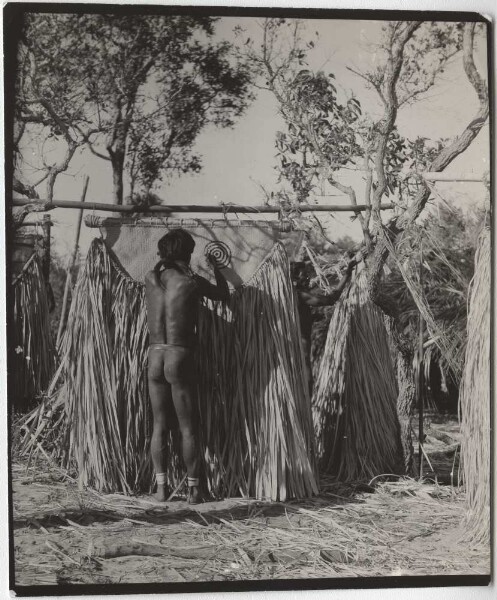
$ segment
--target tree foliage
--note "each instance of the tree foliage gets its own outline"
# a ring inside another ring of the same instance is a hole
[[[392,341],[396,349],[399,391],[397,412],[402,432],[402,442],[406,472],[412,468],[412,451],[410,420],[415,396],[415,387],[412,367],[413,345],[402,329],[399,299],[389,294],[384,279],[384,267],[391,252],[402,252],[401,241],[415,231],[416,223],[431,195],[430,187],[422,177],[422,171],[442,171],[473,142],[488,118],[489,108],[487,84],[477,70],[474,60],[476,23],[413,22],[389,22],[384,24],[380,42],[375,49],[375,68],[365,72],[349,68],[377,93],[381,117],[365,114],[359,100],[342,92],[340,100],[333,76],[327,78],[322,72],[312,73],[306,67],[306,52],[315,45],[304,42],[301,24],[280,19],[270,19],[261,24],[263,42],[259,48],[247,39],[244,51],[261,77],[261,86],[274,94],[287,130],[279,133],[276,142],[281,177],[289,181],[295,193],[295,203],[308,200],[317,181],[327,183],[348,196],[352,205],[358,205],[359,189],[345,183],[344,174],[347,169],[361,170],[365,184],[360,192],[368,209],[363,213],[355,213],[362,227],[368,296],[391,317]],[[454,139],[448,140],[404,139],[397,129],[398,111],[405,105],[423,98],[444,71],[450,59],[461,54],[466,77],[476,93],[478,106],[475,116]],[[381,203],[386,196],[399,206],[395,216],[385,219],[381,212]],[[443,278],[445,265],[441,263],[437,275]]]
[[[340,180],[347,169],[362,171],[365,180],[364,203],[371,208],[363,215],[357,214],[362,226],[365,244],[370,257],[367,262],[371,272],[371,292],[379,302],[376,293],[383,265],[388,254],[382,241],[383,229],[388,224],[390,238],[413,224],[428,200],[430,191],[420,174],[426,170],[442,170],[472,142],[488,116],[488,95],[486,84],[477,71],[473,60],[475,24],[432,22],[388,22],[383,27],[375,69],[364,73],[350,68],[377,92],[383,112],[380,118],[365,114],[358,99],[352,95],[338,94],[333,74],[313,73],[306,66],[306,54],[315,43],[304,42],[301,22],[282,19],[268,19],[261,24],[263,40],[259,48],[250,40],[246,40],[244,52],[252,62],[263,86],[274,94],[287,131],[277,133],[276,142],[280,175],[292,185],[297,202],[308,201],[312,190],[319,181],[325,181],[348,195],[352,204],[357,204],[358,191]],[[397,114],[402,105],[421,99],[433,86],[451,59],[458,53],[462,54],[467,77],[477,92],[480,108],[477,118],[467,126],[461,135],[451,140],[406,139],[397,130]],[[386,224],[379,209],[385,195],[399,205],[400,213]]]
[[[323,154],[336,169],[345,167],[353,161],[353,157],[360,156],[361,152],[354,125],[361,115],[360,103],[353,97],[343,104],[338,101],[336,89],[332,81],[332,75],[328,76],[321,72],[314,74],[304,68],[296,74],[289,86],[286,102],[287,131],[277,133],[276,142],[278,153],[280,177],[288,181],[296,194],[297,200],[301,202],[307,201],[315,183],[322,177]]]
[[[174,172],[197,171],[201,165],[199,157],[193,154],[193,146],[198,135],[208,123],[228,128],[240,116],[250,100],[250,74],[243,64],[233,59],[230,44],[211,42],[216,20],[208,17],[89,14],[27,14],[20,52],[16,113],[19,134],[24,134],[27,123],[46,139],[54,138],[66,147],[65,159],[58,167],[58,173],[66,168],[78,147],[84,146],[112,165],[114,202],[122,203],[125,173],[129,176],[133,190],[138,185],[147,191],[163,177]],[[45,171],[54,166],[45,164]]]

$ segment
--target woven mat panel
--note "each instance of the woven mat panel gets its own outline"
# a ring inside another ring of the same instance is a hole
[[[146,273],[152,269],[158,261],[157,246],[159,239],[172,229],[183,228],[191,234],[196,244],[191,263],[192,270],[212,280],[212,270],[206,263],[205,252],[206,246],[214,242],[221,242],[228,249],[231,259],[228,266],[223,273],[231,285],[237,287],[251,278],[261,263],[278,241],[284,246],[290,260],[295,260],[299,253],[305,236],[303,231],[293,229],[291,223],[276,221],[192,219],[151,218],[143,219],[115,218],[96,218],[91,216],[85,220],[88,227],[99,227],[106,244],[129,276],[143,283]]]

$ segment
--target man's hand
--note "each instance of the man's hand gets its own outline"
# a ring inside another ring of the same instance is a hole
[[[350,275],[357,264],[357,260],[356,259],[352,259],[347,265],[345,272],[346,272],[346,275]]]
[[[354,255],[353,255],[346,268],[346,274],[349,275],[352,273],[353,268],[359,264],[363,259],[363,254],[362,250],[361,250]]]
[[[201,294],[206,297],[215,300],[227,301],[230,297],[228,284],[224,276],[220,271],[215,259],[214,259],[208,255],[206,257],[206,262],[213,268],[216,281],[216,285],[211,284],[208,280],[198,275],[196,278],[200,286]]]
[[[213,256],[209,254],[206,257],[207,264],[214,270],[219,270],[219,267],[217,262]]]

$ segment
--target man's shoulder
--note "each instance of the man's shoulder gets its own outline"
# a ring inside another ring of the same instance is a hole
[[[158,277],[156,273],[154,270],[150,270],[152,271],[147,272],[144,279],[145,279],[145,284],[151,286],[155,287],[159,287],[161,281],[164,282],[165,278],[165,273],[163,270]]]
[[[148,271],[145,276],[145,280],[146,282],[155,284],[157,283],[155,271],[153,270],[149,271]]]

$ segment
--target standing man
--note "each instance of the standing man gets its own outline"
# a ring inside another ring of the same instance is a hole
[[[189,493],[189,503],[194,504],[201,502],[199,479],[198,416],[195,361],[196,327],[201,297],[225,301],[229,298],[229,286],[212,259],[207,258],[214,270],[216,286],[193,272],[190,267],[190,259],[195,246],[192,236],[180,228],[169,232],[158,241],[159,263],[145,276],[147,315],[150,338],[148,373],[149,391],[153,414],[153,432],[151,444],[152,459],[157,479],[156,500],[163,501],[167,499],[166,478],[167,467],[166,442],[167,431],[179,425],[182,439],[182,454],[187,470]]]
[[[332,306],[337,302],[350,279],[353,269],[357,264],[357,259],[352,258],[349,262],[346,268],[345,273],[336,287],[328,294],[313,291],[303,286],[301,280],[304,274],[305,262],[298,262],[292,263],[292,280],[297,296],[297,305],[299,316],[301,334],[301,338],[304,354],[308,385],[310,396],[312,399],[313,383],[311,357],[311,343],[313,318],[311,307],[317,307]]]

